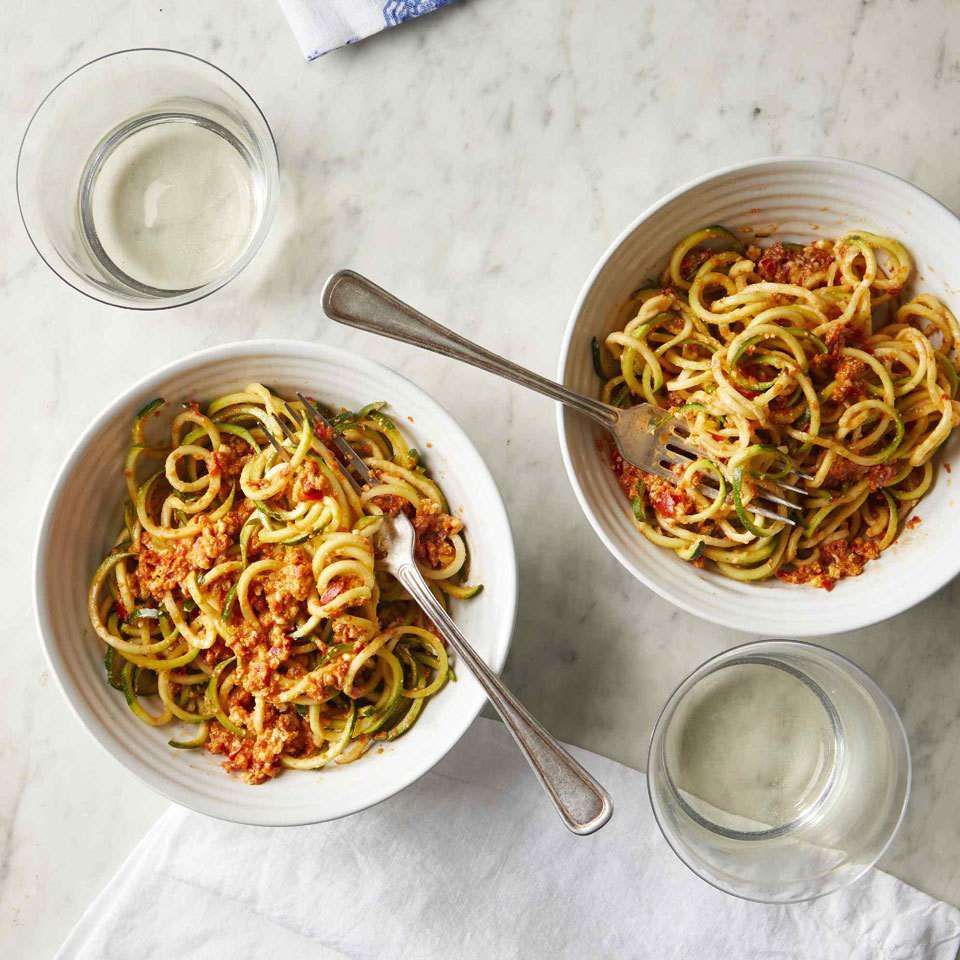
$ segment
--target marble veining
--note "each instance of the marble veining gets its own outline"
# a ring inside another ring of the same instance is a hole
[[[504,492],[516,535],[522,588],[517,634],[505,676],[534,711],[558,736],[641,768],[655,714],[677,681],[704,658],[752,636],[712,626],[674,609],[627,576],[589,530],[563,474],[550,403],[448,361],[328,324],[317,299],[324,278],[337,267],[353,266],[460,331],[549,375],[555,371],[561,330],[583,279],[618,230],[664,192],[719,165],[770,154],[809,153],[844,156],[884,166],[960,210],[955,158],[960,148],[960,9],[948,0],[702,4],[693,0],[654,4],[648,0],[465,0],[306,65],[277,4],[252,0],[90,1],[81,5],[37,0],[3,5],[0,15],[2,62],[0,167],[8,178],[0,196],[0,311],[7,333],[0,359],[6,533],[0,563],[5,686],[0,714],[0,956],[47,957],[165,804],[102,754],[77,725],[45,667],[30,612],[30,555],[40,509],[57,467],[88,419],[144,371],[201,347],[236,339],[282,335],[329,342],[364,352],[413,378],[451,411],[477,443]],[[70,69],[111,50],[146,44],[171,46],[211,58],[246,85],[270,119],[279,142],[283,183],[280,214],[262,254],[238,280],[208,300],[167,313],[142,315],[99,306],[68,289],[37,259],[20,226],[12,180],[18,138],[39,98]],[[932,895],[960,905],[960,765],[960,652],[955,629],[960,583],[954,583],[907,616],[826,642],[869,670],[902,710],[914,753],[914,792],[906,822],[882,865]]]

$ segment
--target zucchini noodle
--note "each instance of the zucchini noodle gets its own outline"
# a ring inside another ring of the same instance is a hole
[[[779,242],[765,248],[746,246],[726,228],[711,226],[690,234],[674,248],[663,274],[635,291],[614,320],[615,330],[591,346],[604,401],[621,407],[643,401],[668,410],[686,423],[702,458],[675,468],[672,482],[630,466],[612,446],[608,455],[641,534],[687,561],[743,582],[776,578],[832,589],[838,579],[857,575],[908,526],[907,513],[932,485],[932,459],[960,421],[957,363],[960,327],[948,306],[929,294],[904,297],[913,269],[909,253],[898,241],[861,231],[803,246]],[[756,516],[750,503],[782,482],[802,490],[785,494],[800,510],[790,512],[797,526]]]
[[[88,610],[92,627],[105,646],[106,681],[121,693],[133,714],[148,726],[186,725],[187,734],[168,741],[176,749],[206,748],[249,783],[261,783],[287,768],[312,770],[356,760],[377,743],[396,739],[414,726],[429,700],[455,677],[443,642],[400,584],[381,569],[373,544],[384,514],[408,513],[417,529],[416,562],[441,603],[473,597],[482,587],[467,583],[468,554],[460,521],[451,515],[445,498],[380,402],[332,417],[333,428],[356,448],[372,472],[372,482],[357,493],[348,480],[329,437],[313,432],[300,403],[283,399],[260,384],[220,397],[205,407],[186,403],[172,420],[167,443],[147,444],[146,424],[165,404],[154,399],[134,417],[131,446],[122,464],[128,497],[122,529],[89,585]]]

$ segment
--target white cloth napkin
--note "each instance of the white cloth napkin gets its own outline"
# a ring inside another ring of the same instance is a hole
[[[355,42],[382,30],[447,5],[453,0],[278,0],[307,59],[312,60],[340,46]]]
[[[59,953],[59,960],[221,960],[225,958],[372,958],[394,960],[466,960],[642,958],[653,960],[750,960],[756,958],[819,960],[953,960],[960,942],[960,912],[875,869],[849,889],[811,903],[783,907],[750,903],[722,894],[692,875],[672,854],[653,823],[643,774],[580,749],[572,751],[612,793],[615,809],[611,822],[591,838],[568,835],[501,723],[480,718],[449,756],[410,788],[383,804],[341,821],[300,828],[262,828],[231,825],[173,808],[159,820],[79,923]]]

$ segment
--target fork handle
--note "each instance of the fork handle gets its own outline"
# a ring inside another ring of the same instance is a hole
[[[606,824],[612,813],[612,802],[604,788],[528,713],[475,651],[431,591],[414,564],[404,564],[395,571],[396,576],[433,623],[441,635],[468,666],[497,710],[569,830],[581,836],[593,833]]]
[[[619,415],[616,408],[575,392],[485,349],[435,322],[364,277],[351,270],[340,270],[326,281],[322,296],[324,312],[333,320],[353,327],[411,344],[472,365],[510,380],[584,413],[608,428],[615,424]]]

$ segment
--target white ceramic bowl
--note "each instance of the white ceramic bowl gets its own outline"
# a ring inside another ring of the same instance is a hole
[[[852,228],[862,228],[901,239],[914,257],[916,290],[932,292],[960,314],[960,222],[947,208],[908,182],[869,166],[836,159],[787,158],[756,161],[716,172],[675,191],[640,215],[613,243],[589,276],[574,308],[564,336],[558,378],[568,387],[595,397],[599,386],[591,361],[590,338],[610,333],[619,306],[644,278],[660,273],[675,242],[698,227],[714,224],[772,232],[779,238],[799,241],[835,237]],[[569,409],[558,410],[558,426],[566,470],[584,512],[604,544],[626,569],[659,595],[692,614],[723,625],[767,636],[808,637],[855,629],[886,619],[920,602],[960,572],[960,553],[956,548],[960,501],[951,476],[939,470],[934,488],[914,512],[922,519],[858,577],[840,581],[832,592],[778,582],[741,583],[696,568],[646,540],[633,527],[627,502],[597,448],[601,430]],[[955,435],[939,456],[957,466],[960,442]]]
[[[179,751],[167,747],[170,730],[149,728],[131,714],[122,696],[104,682],[101,644],[87,624],[85,598],[89,579],[119,528],[122,493],[122,461],[133,413],[152,397],[205,400],[258,380],[287,395],[302,389],[328,402],[354,409],[370,401],[387,400],[416,448],[429,451],[428,463],[454,509],[465,518],[471,554],[471,578],[484,583],[485,590],[471,602],[456,604],[455,618],[486,662],[499,671],[506,659],[515,617],[517,586],[516,562],[509,521],[494,480],[466,435],[440,406],[405,378],[369,360],[323,345],[286,341],[250,341],[203,350],[148,376],[118,398],[84,432],[57,477],[44,512],[35,555],[35,602],[38,626],[52,670],[79,720],[107,751],[144,782],[170,799],[205,814],[250,824],[285,825],[331,820],[376,804],[416,780],[446,754],[468,728],[485,700],[481,689],[466,669],[432,701],[409,734],[352,764],[312,772],[288,771],[262,786],[249,786],[221,770],[218,760],[203,751]]]

